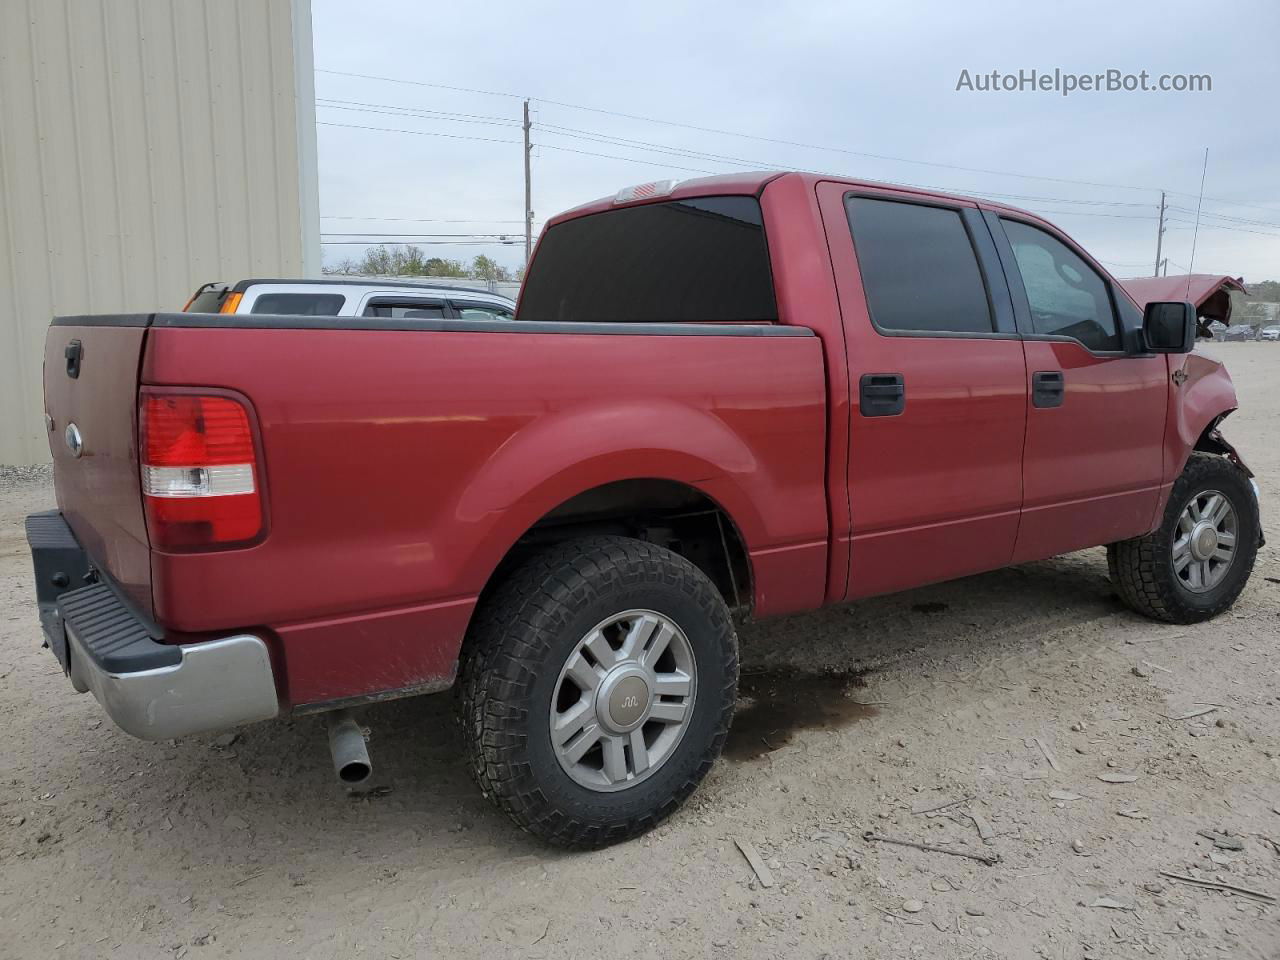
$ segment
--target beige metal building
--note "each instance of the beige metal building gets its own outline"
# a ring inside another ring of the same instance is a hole
[[[320,260],[310,0],[0,0],[0,465],[48,461],[42,402],[42,344],[52,315],[179,309],[198,284],[215,279],[319,275]]]

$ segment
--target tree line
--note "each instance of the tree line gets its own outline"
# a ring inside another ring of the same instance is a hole
[[[523,275],[523,269],[512,271],[483,254],[475,256],[469,264],[463,261],[429,256],[419,247],[411,245],[380,245],[366,249],[360,259],[347,258],[332,266],[323,268],[326,274],[381,276],[404,276],[479,279],[494,281],[520,281]]]

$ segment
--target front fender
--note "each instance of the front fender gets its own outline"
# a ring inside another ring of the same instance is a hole
[[[1175,388],[1170,391],[1170,402],[1166,423],[1162,485],[1149,528],[1154,531],[1160,524],[1174,483],[1184,469],[1191,454],[1206,434],[1216,434],[1216,424],[1239,406],[1234,385],[1225,367],[1220,361],[1196,352],[1185,355],[1179,367],[1176,356],[1170,359],[1171,375]],[[1231,448],[1235,461],[1244,466],[1237,453]]]
[[[1167,487],[1180,475],[1202,435],[1238,406],[1237,395],[1230,376],[1221,362],[1194,352],[1186,355],[1178,371],[1185,376],[1180,386],[1172,392],[1165,447],[1164,483]],[[1175,382],[1180,378],[1174,373]]]

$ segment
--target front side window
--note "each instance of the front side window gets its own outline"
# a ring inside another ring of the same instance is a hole
[[[910,332],[928,334],[992,333],[995,329],[986,290],[972,242],[958,210],[907,202],[850,196],[845,203],[871,319],[880,331],[888,333]]]
[[[1018,221],[1002,220],[1006,235],[1011,243],[1029,302],[1034,333],[1074,338],[1090,350],[1103,352],[1120,350],[1122,346],[1111,298],[1104,280],[1069,247],[1045,231]]]
[[[581,322],[773,322],[778,318],[760,203],[754,196],[717,196],[622,207],[565,221],[549,228],[541,239],[522,292],[518,321]]]
[[[443,319],[446,315],[443,301],[436,301],[408,299],[379,299],[371,302],[364,310],[364,316],[393,319]]]
[[[316,293],[264,293],[255,300],[251,310],[251,314],[269,314],[311,316],[338,316],[346,297],[340,294]]]

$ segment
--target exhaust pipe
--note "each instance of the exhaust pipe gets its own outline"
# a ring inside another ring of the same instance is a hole
[[[339,710],[328,713],[328,737],[335,770],[340,782],[353,785],[363,783],[372,774],[372,766],[362,729],[349,710]]]

